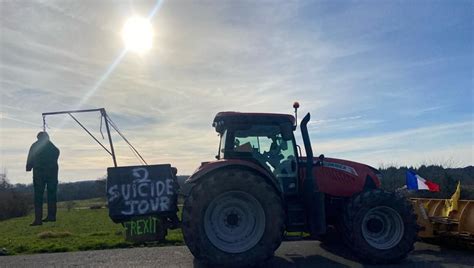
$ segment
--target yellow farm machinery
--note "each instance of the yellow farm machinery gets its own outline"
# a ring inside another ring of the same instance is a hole
[[[421,229],[418,234],[421,239],[450,239],[455,240],[457,244],[463,243],[469,247],[474,249],[474,200],[456,200],[455,209],[453,209],[453,200],[447,199],[412,198],[411,199],[412,203],[415,211],[418,216],[417,222]]]

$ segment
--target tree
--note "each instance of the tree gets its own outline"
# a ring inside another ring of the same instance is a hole
[[[25,216],[29,211],[32,198],[31,199],[31,194],[21,193],[16,192],[13,186],[9,182],[6,173],[2,173],[0,176],[0,220],[4,220],[9,218]]]

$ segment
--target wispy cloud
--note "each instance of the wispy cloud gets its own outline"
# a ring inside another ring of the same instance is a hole
[[[40,125],[40,124],[29,121],[27,121],[13,117],[10,116],[3,113],[0,113],[0,120],[10,120],[24,124],[31,126],[36,126],[36,127]]]

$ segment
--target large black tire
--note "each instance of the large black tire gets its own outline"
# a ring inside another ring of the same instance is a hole
[[[235,169],[223,169],[201,180],[198,184],[194,186],[183,207],[182,228],[185,242],[193,255],[199,260],[213,265],[224,266],[244,266],[261,264],[272,256],[281,243],[283,237],[285,216],[281,199],[273,187],[260,176],[250,171]]]
[[[404,197],[398,194],[378,189],[365,191],[350,199],[344,210],[342,222],[342,234],[346,243],[362,261],[370,263],[397,263],[406,257],[408,253],[413,250],[419,228],[416,221],[417,217],[414,212],[411,203]]]

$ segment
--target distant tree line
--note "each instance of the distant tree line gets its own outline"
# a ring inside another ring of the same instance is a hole
[[[0,176],[0,220],[4,220],[9,218],[25,216],[33,209],[33,184],[11,184],[5,176]],[[100,197],[106,198],[106,179],[104,178],[92,181],[85,181],[66,183],[60,183],[58,186],[58,202],[64,201],[81,200]]]
[[[106,196],[106,181],[105,177],[97,180],[62,183],[59,183],[58,188],[57,196],[59,201],[81,200]],[[17,184],[13,186],[17,192],[26,193],[33,193],[33,188],[32,184],[24,185],[26,184]]]
[[[412,191],[408,194],[412,197],[435,198],[439,198],[443,199],[450,198],[456,189],[458,181],[461,183],[461,199],[474,199],[474,166],[470,166],[463,168],[443,168],[442,166],[434,165],[427,166],[423,165],[418,168],[402,167],[397,168],[395,167],[379,168],[383,176],[382,181],[382,188],[393,191],[406,185],[406,173],[408,169],[412,169],[419,175],[424,178],[440,185],[440,192],[418,191]]]

